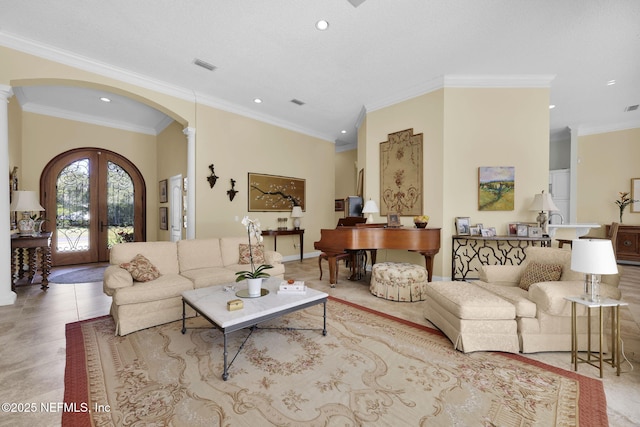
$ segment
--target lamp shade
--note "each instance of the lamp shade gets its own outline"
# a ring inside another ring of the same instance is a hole
[[[534,196],[534,200],[530,206],[529,210],[534,211],[558,211],[560,210],[555,204],[550,194],[543,192]]]
[[[289,215],[293,218],[299,218],[304,216],[303,212],[300,206],[295,206],[292,208],[291,215]]]
[[[379,211],[376,202],[370,199],[365,204],[363,208],[362,213],[370,213],[368,214],[380,212]]]
[[[576,239],[572,240],[571,270],[589,274],[614,274],[618,273],[617,265],[611,241],[607,239]]]
[[[38,202],[37,196],[35,191],[14,191],[12,194],[12,201],[10,205],[10,210],[13,211],[25,212],[30,211],[41,211],[45,210]]]

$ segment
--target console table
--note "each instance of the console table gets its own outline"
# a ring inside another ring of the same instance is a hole
[[[277,237],[285,235],[299,235],[300,255],[300,262],[304,261],[303,260],[303,243],[304,229],[288,229],[284,230],[265,230],[260,233],[264,236],[273,236],[274,240],[274,251],[277,251]]]
[[[495,236],[491,237],[458,235],[453,235],[452,240],[452,280],[478,279],[478,277],[467,277],[471,274],[477,273],[482,265],[520,265],[525,258],[524,249],[529,246],[551,246],[551,237]]]
[[[40,269],[42,276],[41,288],[45,291],[48,287],[48,277],[51,266],[51,232],[43,232],[38,235],[32,236],[20,236],[16,234],[11,236],[11,254],[12,276],[12,290],[15,290],[16,281],[24,277],[25,270],[23,266],[28,265],[28,278],[29,284],[32,284],[34,275]]]
[[[616,250],[617,260],[640,262],[640,226],[629,226],[620,224],[618,228]],[[606,230],[608,236],[610,225],[607,225]]]

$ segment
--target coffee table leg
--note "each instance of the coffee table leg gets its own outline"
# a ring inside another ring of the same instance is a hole
[[[182,334],[185,334],[186,332],[186,325],[185,321],[186,317],[186,309],[184,299],[182,302],[182,331],[181,329]]]
[[[228,370],[227,359],[228,355],[227,346],[227,334],[223,332],[224,340],[224,350],[223,354],[224,360],[224,369],[222,377],[223,381],[227,381],[229,375],[228,374]]]
[[[327,334],[326,321],[327,317],[327,313],[326,308],[327,308],[326,303],[327,305],[326,299],[323,303],[324,312],[323,315],[323,323],[324,321],[323,328],[323,333],[322,331],[323,336],[326,336]]]

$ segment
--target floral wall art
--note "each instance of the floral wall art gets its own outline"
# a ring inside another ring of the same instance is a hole
[[[505,211],[514,210],[514,201],[515,167],[499,166],[497,167],[479,167],[478,209],[481,211]]]
[[[290,211],[294,205],[299,205],[305,212],[305,180],[303,179],[254,173],[249,173],[248,176],[249,211],[269,211],[273,212]]]
[[[384,216],[390,213],[405,216],[414,216],[422,214],[423,198],[422,186],[423,168],[423,134],[413,135],[413,128],[388,134],[388,140],[380,144],[380,177],[381,199],[380,214]]]

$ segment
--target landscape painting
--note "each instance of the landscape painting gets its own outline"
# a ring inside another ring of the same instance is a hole
[[[506,166],[501,166],[497,167],[479,167],[479,178],[478,205],[480,211],[509,211],[514,210],[514,200],[515,168]]]

